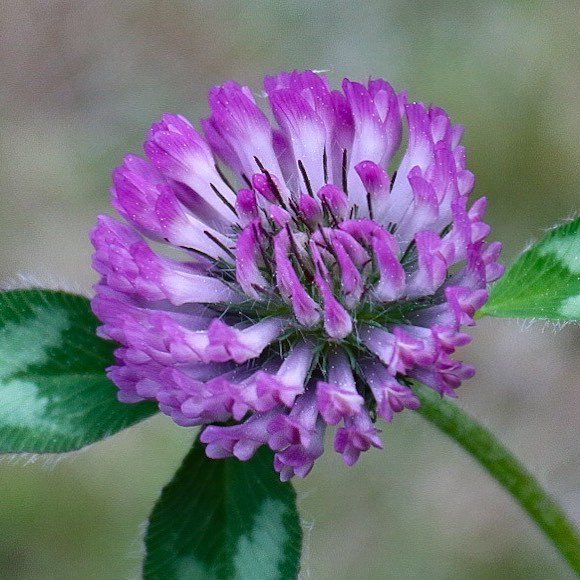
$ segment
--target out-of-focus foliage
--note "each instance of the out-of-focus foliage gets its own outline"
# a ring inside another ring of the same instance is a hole
[[[165,110],[183,113],[193,121],[206,114],[207,88],[232,77],[259,89],[262,74],[290,68],[327,69],[334,84],[342,77],[384,76],[413,98],[445,106],[455,122],[465,123],[470,166],[477,176],[476,194],[489,196],[489,218],[496,238],[505,242],[505,259],[513,258],[539,231],[578,209],[580,196],[580,114],[580,13],[576,2],[486,2],[439,0],[432,2],[320,2],[138,1],[9,1],[2,4],[0,28],[0,280],[9,282],[32,273],[43,283],[87,291],[94,282],[87,234],[98,212],[108,212],[109,174],[126,150],[138,151],[149,124]],[[312,578],[412,578],[448,579],[567,578],[566,566],[512,502],[462,452],[437,434],[418,416],[407,411],[384,429],[385,451],[369,452],[353,470],[328,453],[305,482],[297,482],[299,506],[306,524],[304,570]],[[0,577],[20,579],[115,579],[137,576],[143,552],[137,530],[194,439],[194,433],[159,416],[46,469],[42,459],[32,465],[1,463]],[[558,334],[541,324],[522,330],[519,323],[481,319],[472,345],[463,356],[478,367],[478,375],[462,387],[460,403],[490,427],[553,492],[576,521],[580,520],[578,328],[568,327]]]

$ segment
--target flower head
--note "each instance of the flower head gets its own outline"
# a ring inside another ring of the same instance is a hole
[[[261,444],[275,451],[274,465],[283,480],[306,475],[322,452],[325,427],[337,424],[334,447],[351,466],[363,451],[382,446],[375,423],[378,416],[389,422],[402,409],[416,409],[420,403],[409,386],[414,379],[450,397],[463,380],[472,376],[475,369],[450,358],[456,348],[470,341],[460,327],[474,324],[474,314],[487,300],[486,285],[504,272],[497,260],[502,246],[484,241],[490,229],[483,221],[485,198],[467,204],[475,179],[466,166],[465,149],[460,144],[462,128],[452,124],[444,109],[412,102],[380,78],[365,85],[344,79],[341,91],[332,90],[323,76],[306,70],[265,78],[265,90],[276,125],[263,113],[249,89],[230,81],[210,92],[211,117],[202,121],[203,135],[183,117],[167,114],[151,128],[145,144],[146,160],[129,154],[114,173],[113,204],[129,225],[101,215],[92,235],[95,269],[102,275],[92,305],[102,324],[100,334],[121,343],[108,376],[117,384],[121,401],[153,400],[181,426],[204,425],[201,436],[210,457],[249,459]],[[405,124],[408,138],[398,169],[391,163],[401,144]],[[170,252],[154,251],[146,239],[164,243]]]

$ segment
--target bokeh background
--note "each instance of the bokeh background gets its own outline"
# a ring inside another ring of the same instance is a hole
[[[194,121],[207,113],[207,88],[232,77],[259,90],[262,74],[293,68],[327,69],[331,79],[383,76],[416,99],[446,106],[455,121],[464,123],[471,168],[477,174],[477,193],[490,197],[489,217],[496,238],[504,241],[507,262],[546,227],[580,209],[580,6],[577,1],[423,1],[397,2],[223,1],[3,0],[0,12],[0,281],[12,281],[20,275],[88,293],[94,281],[87,234],[99,212],[107,212],[110,173],[126,151],[139,151],[148,125],[164,111],[181,112]],[[354,469],[346,469],[338,456],[327,453],[306,481],[296,482],[306,535],[303,577],[315,579],[547,579],[572,577],[554,550],[517,507],[474,462],[419,417],[407,411],[384,429],[385,451],[369,451]],[[195,434],[159,417],[62,461],[0,462],[0,579],[121,579],[139,577],[142,527],[162,485],[168,481]],[[580,334],[577,326],[557,329],[550,325],[483,319],[463,357],[478,366],[478,375],[461,388],[460,404],[496,432],[565,506],[572,518],[580,522]]]

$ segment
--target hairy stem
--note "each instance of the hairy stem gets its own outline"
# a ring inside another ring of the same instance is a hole
[[[580,533],[561,508],[540,485],[537,481],[515,457],[487,430],[454,404],[442,398],[430,388],[415,383],[412,387],[422,403],[418,412],[429,421],[453,439],[474,457],[514,498],[552,542],[569,564],[574,572],[580,576]]]

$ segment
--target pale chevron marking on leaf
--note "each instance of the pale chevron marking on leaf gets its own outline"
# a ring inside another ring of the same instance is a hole
[[[52,422],[46,419],[46,411],[49,401],[48,397],[42,397],[39,393],[38,386],[32,382],[18,379],[13,379],[3,383],[0,387],[0,420],[4,426],[11,425],[15,427],[27,427],[36,428],[40,425],[44,425],[47,428],[53,428]],[[22,403],[26,400],[26,404]]]
[[[277,578],[281,562],[284,558],[284,547],[286,540],[286,531],[284,523],[284,514],[288,511],[288,507],[284,502],[268,498],[261,504],[258,512],[254,517],[251,535],[240,536],[235,550],[234,563],[237,578],[251,580],[256,570],[256,560],[260,561],[260,573],[263,578]],[[268,558],[263,557],[264,552],[268,553]],[[266,551],[264,546],[271,546]]]
[[[576,295],[578,296],[573,296],[563,301],[560,308],[560,313],[564,316],[572,318],[580,319],[580,295]]]
[[[38,386],[33,382],[16,378],[11,380],[11,376],[31,366],[45,363],[48,359],[50,349],[58,346],[61,340],[62,333],[70,327],[69,317],[61,310],[33,307],[34,317],[20,323],[8,322],[0,331],[0,382],[0,418],[2,424],[19,427],[44,425],[52,427],[51,422],[46,420],[45,413],[49,399],[40,395]],[[21,402],[26,401],[26,406]]]
[[[573,273],[580,274],[580,236],[575,237],[561,238],[554,238],[543,244],[541,242],[538,248],[541,255],[553,254]]]
[[[30,366],[44,364],[48,359],[48,353],[50,349],[59,346],[61,339],[62,333],[70,327],[70,320],[62,309],[36,307],[33,308],[34,317],[22,322],[8,322],[0,330],[0,380],[5,379]]]

